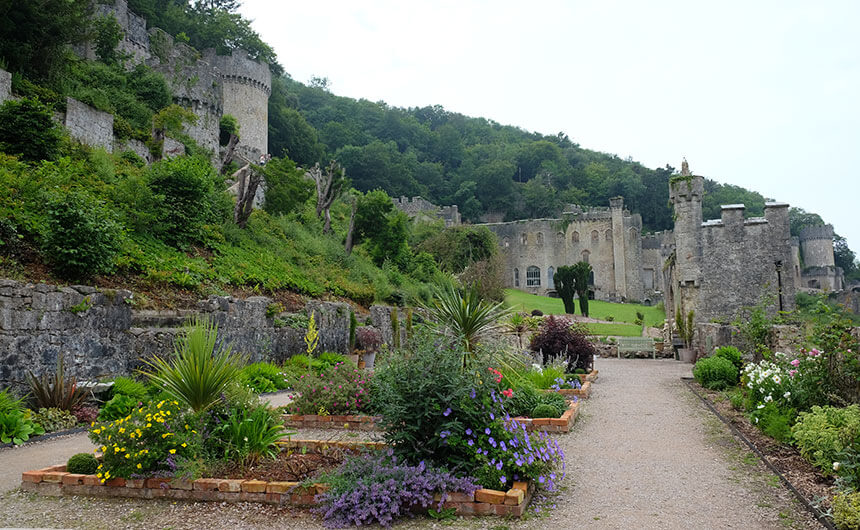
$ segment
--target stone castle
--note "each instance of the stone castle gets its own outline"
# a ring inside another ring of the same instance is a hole
[[[240,138],[235,152],[247,161],[255,162],[268,152],[268,99],[271,93],[271,75],[268,65],[250,59],[245,51],[237,50],[229,56],[218,56],[212,48],[201,52],[186,44],[178,42],[160,28],[147,28],[146,20],[128,9],[127,0],[115,0],[113,5],[96,4],[96,16],[113,16],[124,34],[117,48],[129,58],[127,65],[144,64],[163,74],[169,83],[175,103],[192,110],[198,119],[196,124],[187,126],[186,131],[200,146],[212,152],[215,165],[220,168],[219,150],[220,118],[226,114],[234,116],[240,125]],[[73,137],[84,144],[105,148],[108,152],[130,149],[148,161],[152,158],[143,142],[135,140],[121,141],[113,136],[113,115],[99,111],[69,97],[66,111],[57,117]],[[11,96],[11,76],[0,69],[0,103]],[[184,152],[183,145],[167,137],[163,153],[169,156]],[[75,51],[87,59],[96,59],[92,45],[81,45]]]
[[[772,309],[787,310],[794,308],[796,292],[815,290],[837,291],[843,288],[842,270],[834,265],[832,225],[811,227],[802,231],[799,238],[791,238],[789,230],[788,203],[766,202],[764,218],[744,218],[745,205],[724,205],[721,219],[702,221],[703,177],[691,175],[685,160],[681,174],[670,182],[670,200],[675,212],[674,230],[643,235],[641,216],[625,211],[622,197],[611,198],[609,208],[584,209],[569,205],[558,219],[536,219],[483,225],[496,234],[506,263],[506,285],[535,294],[554,294],[553,274],[559,266],[585,261],[593,267],[590,295],[599,300],[616,301],[639,301],[649,305],[663,299],[670,319],[677,308],[684,312],[694,311],[697,321],[732,318],[739,307],[756,305],[764,296],[773,301]]]

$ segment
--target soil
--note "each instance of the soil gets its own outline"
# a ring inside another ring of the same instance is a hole
[[[213,470],[212,476],[220,478],[274,481],[284,481],[299,482],[319,476],[323,473],[338,467],[343,460],[344,452],[334,452],[329,454],[309,453],[282,451],[276,459],[262,459],[252,466],[244,466],[234,463]]]
[[[696,391],[707,398],[714,408],[751,442],[782,475],[813,505],[820,506],[822,511],[826,511],[835,492],[834,478],[825,476],[805,459],[796,448],[777,441],[761,432],[749,419],[744,412],[734,408],[722,392],[702,388],[697,382],[691,382]]]

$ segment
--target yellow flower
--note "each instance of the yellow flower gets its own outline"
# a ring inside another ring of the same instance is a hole
[[[131,455],[127,453],[126,453],[125,457],[126,459],[130,459]]]
[[[165,402],[162,401],[157,404],[157,408],[159,409],[161,408],[163,403]]]
[[[164,433],[163,435],[162,433],[162,438],[166,438],[166,437],[174,435],[171,433]]]
[[[189,428],[190,428],[188,424],[185,424],[184,428],[187,430],[189,430]]]
[[[105,452],[106,450],[106,446],[101,446],[100,448],[101,452]]]
[[[103,477],[102,476],[102,473],[98,473],[95,475],[99,478]]]
[[[146,425],[146,429],[147,428],[151,427],[151,423],[147,423]]]
[[[120,428],[118,432],[121,434],[125,432],[125,428]]]
[[[138,468],[136,469],[142,469],[142,466],[139,462],[136,467]]]
[[[91,426],[92,428],[95,424],[94,420],[92,423],[91,421]]]
[[[178,405],[178,401],[173,400],[175,401],[171,402],[174,404],[172,405]]]
[[[92,432],[95,434],[100,434],[101,430],[102,429],[94,429]]]
[[[169,452],[170,454],[174,454],[176,453],[176,449],[170,449]]]
[[[119,448],[115,446],[114,448],[114,452],[117,453],[121,450]]]
[[[106,471],[104,475],[104,479],[107,480],[110,476],[110,471]]]
[[[187,444],[183,442],[181,445],[181,447],[185,448],[186,446],[187,448]]]

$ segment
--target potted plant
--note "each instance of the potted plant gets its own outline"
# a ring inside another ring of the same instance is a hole
[[[662,353],[664,350],[665,344],[662,338],[655,338],[654,340],[654,344],[655,352],[658,353]]]
[[[680,308],[676,312],[676,323],[678,330],[678,335],[684,346],[678,349],[678,355],[681,362],[691,363],[695,361],[695,354],[692,349],[692,342],[694,331],[694,311],[689,311],[686,315],[686,320]]]
[[[376,328],[372,326],[363,326],[356,329],[356,345],[365,369],[372,369],[375,362],[375,357],[382,343],[382,339],[381,332]]]

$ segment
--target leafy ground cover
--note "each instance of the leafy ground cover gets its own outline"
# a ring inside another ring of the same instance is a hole
[[[637,317],[636,312],[643,313],[645,324],[649,326],[659,326],[665,319],[665,312],[658,306],[646,306],[639,304],[625,304],[606,302],[592,299],[589,303],[589,316],[596,319],[605,320],[614,320],[618,322],[634,323]],[[515,309],[530,312],[535,309],[539,310],[546,314],[565,314],[562,299],[529,294],[515,289],[506,289],[505,294],[505,301]],[[641,334],[631,335],[623,333],[616,333],[625,336],[635,336]],[[615,331],[623,331],[627,328],[619,328]],[[597,332],[601,334],[617,334]]]

